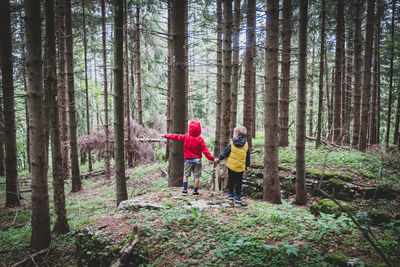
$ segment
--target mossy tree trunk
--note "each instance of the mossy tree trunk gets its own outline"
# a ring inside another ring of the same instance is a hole
[[[47,180],[47,173],[46,160],[44,110],[43,94],[42,71],[41,40],[41,17],[40,6],[35,0],[28,0],[24,1],[26,25],[27,63],[28,87],[28,103],[30,118],[32,171],[31,175],[32,203],[32,210],[31,221],[32,229],[30,243],[31,247],[36,250],[44,249],[50,245],[51,239],[49,208],[49,200]]]
[[[10,19],[10,4],[8,0],[2,0],[0,3],[0,21],[2,26],[0,28],[0,55],[3,95],[3,102],[4,106],[3,110],[4,118],[4,129],[6,160],[6,206],[11,207],[20,206],[20,198],[18,177],[17,160],[16,126],[15,117],[14,88],[12,58],[11,20]]]
[[[303,205],[307,203],[306,186],[305,159],[306,124],[307,84],[307,32],[308,10],[308,0],[301,0],[299,3],[299,11],[300,15],[298,36],[299,43],[298,52],[298,82],[296,112],[296,204]]]
[[[280,183],[278,173],[278,97],[278,78],[278,60],[279,38],[278,34],[279,30],[279,0],[267,0],[267,28],[265,67],[265,78],[266,76],[264,123],[265,138],[264,153],[264,166],[263,173],[264,177],[263,200],[278,204],[281,204]]]
[[[221,120],[222,120],[221,116],[222,94],[222,0],[217,0],[217,75],[216,98],[216,119],[215,138],[214,155],[219,155],[221,151],[220,150],[220,144]]]
[[[50,120],[49,124],[51,141],[53,185],[54,211],[55,209],[56,218],[54,226],[54,232],[63,234],[69,232],[69,227],[67,219],[65,201],[64,182],[62,164],[62,155],[60,133],[59,113],[57,99],[58,94],[57,91],[57,77],[56,70],[57,66],[56,59],[55,29],[54,2],[53,0],[45,0],[46,26],[46,47],[47,51],[46,56],[47,71],[46,76],[46,81],[49,92],[49,116]]]

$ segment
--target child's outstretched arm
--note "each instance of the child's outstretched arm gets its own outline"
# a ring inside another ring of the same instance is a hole
[[[166,134],[161,136],[164,137],[167,139],[174,140],[182,142],[186,141],[185,140],[185,135],[181,134]]]
[[[204,139],[202,139],[201,144],[201,148],[202,152],[210,161],[214,161],[214,157],[213,156],[209,151],[204,141]]]

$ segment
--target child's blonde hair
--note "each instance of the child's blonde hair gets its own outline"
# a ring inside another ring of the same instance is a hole
[[[243,126],[238,126],[234,128],[234,133],[235,133],[240,137],[245,137],[247,133],[247,131],[245,127]]]

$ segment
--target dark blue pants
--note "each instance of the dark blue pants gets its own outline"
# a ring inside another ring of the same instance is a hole
[[[233,190],[235,189],[235,195],[241,195],[241,191],[242,183],[243,172],[235,172],[228,168],[228,188],[229,192],[234,192]]]

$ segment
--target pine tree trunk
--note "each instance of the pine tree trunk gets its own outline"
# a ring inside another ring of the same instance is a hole
[[[375,0],[368,0],[367,5],[367,20],[366,31],[365,48],[364,67],[363,84],[362,102],[361,123],[360,128],[359,151],[365,151],[367,147],[367,131],[368,121],[369,103],[371,75],[372,48],[373,41],[374,25],[374,12]]]
[[[333,96],[335,89],[335,75],[334,68],[332,68],[331,77],[331,87],[330,85],[331,90],[329,92],[329,86],[327,86],[327,91],[328,111],[328,140],[331,141],[332,139],[333,133],[332,135],[333,122],[333,118],[334,114],[333,111],[333,107],[334,101]],[[328,84],[328,80],[327,78],[327,82]]]
[[[313,136],[313,122],[314,112],[313,108],[314,104],[314,74],[315,54],[315,40],[312,40],[313,45],[312,52],[311,72],[310,77],[310,91],[309,110],[309,116],[308,120],[309,128],[309,136]]]
[[[361,68],[362,64],[361,55],[362,50],[361,31],[362,9],[362,0],[354,0],[355,15],[354,24],[354,102],[353,115],[354,119],[353,123],[353,127],[352,146],[354,147],[358,147],[360,126],[360,116],[361,94]]]
[[[253,103],[253,89],[252,84],[255,79],[254,63],[255,55],[255,48],[254,50],[256,39],[255,41],[256,21],[256,0],[249,0],[247,8],[247,17],[246,40],[245,69],[244,76],[244,97],[243,104],[244,102],[243,113],[243,125],[247,130],[247,135],[246,137],[250,148],[252,147],[253,119],[255,117],[252,113],[253,109],[252,107]]]
[[[124,40],[125,46],[124,63],[125,85],[126,83],[125,92],[126,96],[125,103],[125,107],[126,113],[124,117],[126,118],[127,137],[126,146],[126,155],[129,168],[133,166],[133,157],[131,149],[131,126],[130,97],[129,76],[129,72],[128,39],[128,9],[127,0],[124,0]]]
[[[325,34],[326,12],[326,1],[322,0],[321,5],[321,31],[320,36],[321,40],[320,47],[320,58],[319,69],[320,67],[319,74],[319,85],[318,108],[318,112],[317,129],[316,144],[316,148],[320,148],[319,147],[321,143],[321,139],[323,119],[323,96],[324,71],[328,71],[324,69],[324,64],[325,42],[325,38],[326,38]]]
[[[171,114],[172,121],[171,126],[172,133],[183,134],[185,129],[185,105],[181,105],[185,100],[185,48],[184,50],[185,42],[185,24],[184,11],[187,4],[187,0],[173,0],[172,3],[171,31],[172,29],[172,51],[173,55],[172,60],[172,73],[171,96],[172,99]],[[168,185],[169,187],[182,185],[183,165],[183,143],[181,142],[173,141],[171,147],[169,162]]]
[[[306,186],[305,159],[306,124],[307,84],[307,31],[308,9],[308,0],[301,0],[299,3],[299,17],[300,15],[298,37],[299,43],[298,54],[299,52],[298,61],[298,86],[297,93],[296,116],[296,204],[303,205],[307,203]]]
[[[72,187],[71,192],[77,192],[82,190],[82,185],[80,177],[78,152],[77,137],[76,107],[75,104],[74,71],[73,52],[72,20],[71,9],[71,0],[65,0],[65,22],[66,44],[66,59],[68,98],[68,107],[69,129],[70,148],[71,166],[71,173]]]
[[[103,64],[103,72],[104,94],[104,106],[105,126],[104,124],[105,130],[105,178],[109,181],[111,172],[110,167],[110,154],[109,131],[109,113],[108,104],[107,71],[107,63],[106,42],[106,38],[105,15],[105,0],[101,1],[102,24],[102,42]]]
[[[88,83],[87,62],[87,46],[86,27],[86,23],[85,4],[85,0],[82,0],[82,7],[83,13],[82,17],[83,21],[83,36],[84,56],[84,61],[85,81],[85,87],[86,107],[86,121],[87,135],[91,134],[90,133],[90,117],[89,108],[90,110],[89,103],[89,94]],[[92,159],[91,152],[89,149],[88,154],[88,164],[89,172],[93,171],[92,170]]]
[[[3,102],[1,97],[0,100],[0,176],[4,176],[5,175],[4,162],[4,126],[3,107]],[[2,89],[2,80],[1,78],[0,86]],[[27,130],[28,131],[29,131],[28,127]],[[1,74],[1,69],[0,72]]]
[[[333,137],[336,144],[341,144],[340,136],[341,138],[341,112],[342,78],[342,62],[343,58],[344,28],[344,0],[337,0],[336,3],[336,20],[337,24],[336,25],[336,43],[335,66],[335,77],[334,112],[334,122]]]
[[[167,46],[168,52],[168,65],[167,92],[167,132],[170,133],[171,131],[172,120],[171,117],[171,110],[172,100],[171,95],[172,73],[172,39],[173,41],[172,34],[172,30],[171,19],[172,15],[171,10],[171,1],[167,1],[168,3],[168,42]],[[171,144],[171,143],[167,138],[166,149],[166,154],[165,159],[169,159]]]
[[[264,165],[263,174],[264,178],[263,196],[263,200],[277,204],[281,204],[280,183],[279,181],[278,160],[278,92],[279,94],[278,81],[279,77],[278,72],[279,26],[279,0],[267,0],[267,16],[268,18],[266,28],[267,33],[266,42],[265,72],[266,84],[264,119],[265,142],[264,149]]]
[[[290,65],[291,43],[291,17],[292,9],[291,0],[284,0],[282,8],[282,16],[283,20],[282,25],[282,52],[281,75],[282,75],[280,87],[280,120],[279,118],[280,126],[279,143],[281,147],[286,147],[289,143],[288,138],[288,134],[289,106],[289,100],[290,78]]]
[[[124,14],[123,9],[123,2],[116,0],[114,2],[114,89],[114,148],[115,170],[117,205],[118,206],[121,201],[128,199],[126,184],[124,154],[124,99],[123,76],[123,27],[123,18]]]
[[[138,108],[138,120],[140,125],[143,125],[143,117],[142,102],[141,81],[141,62],[140,41],[140,8],[141,7],[137,6],[136,11],[136,57],[137,67],[136,65],[137,71],[137,88]]]
[[[231,115],[230,122],[231,124],[229,128],[233,130],[236,126],[237,120],[237,104],[239,81],[239,44],[240,22],[240,0],[234,0],[234,8],[233,31],[233,50],[232,73],[232,81],[231,100],[232,98],[231,107]]]
[[[65,0],[56,0],[56,30],[58,49],[58,75],[57,79],[58,83],[59,110],[60,114],[61,132],[62,149],[63,165],[63,171],[64,179],[68,179],[70,177],[69,173],[69,169],[68,140],[68,128],[67,105],[67,100],[66,77],[66,65],[65,58],[66,60],[65,49]]]
[[[230,138],[230,124],[231,102],[231,84],[232,62],[232,0],[223,0],[224,28],[223,53],[223,89],[222,93],[221,118],[221,132],[220,147],[220,151],[222,151],[228,143]],[[225,185],[227,181],[226,178]]]
[[[42,72],[41,41],[41,20],[40,7],[35,0],[27,0],[23,3],[25,7],[26,29],[27,59],[28,89],[28,103],[31,122],[30,126],[31,134],[31,140],[32,178],[31,182],[32,196],[32,211],[31,222],[32,228],[30,245],[33,249],[38,250],[43,249],[49,246],[51,241],[49,207],[49,199],[47,181],[46,154],[45,147],[44,110],[43,95]]]
[[[222,119],[221,115],[222,97],[222,0],[217,0],[217,77],[216,100],[216,119],[215,138],[214,155],[219,155],[221,151],[220,147],[221,139],[220,141],[221,131],[221,123]]]
[[[348,45],[347,54],[346,71],[345,94],[346,103],[345,107],[346,111],[346,116],[345,121],[346,123],[344,127],[345,132],[344,141],[345,144],[348,145],[350,144],[350,128],[351,120],[352,102],[351,104],[352,98],[352,85],[353,67],[354,45],[354,30],[352,21],[349,18],[348,23],[349,30],[348,31],[348,36],[347,47]],[[354,18],[354,4],[352,1],[350,4],[350,18]]]
[[[10,4],[8,0],[1,0],[0,5],[0,24],[2,25],[0,28],[0,59],[3,90],[3,114],[5,119],[4,122],[4,129],[6,160],[6,206],[11,207],[20,206],[20,198],[18,178],[17,161],[16,127],[15,114],[13,77],[12,54],[11,24],[10,15]]]
[[[394,44],[395,46],[394,34],[395,28],[394,21],[396,9],[395,10],[396,4],[396,0],[392,0],[392,17],[391,38],[391,48],[390,69],[390,78],[389,82],[390,92],[392,91],[393,83],[393,61],[395,56],[394,53]],[[398,93],[398,97],[396,113],[395,122],[394,133],[394,137],[393,141],[396,145],[398,141],[399,130],[400,112],[400,88],[399,86]],[[388,114],[388,127],[390,127],[390,120],[389,111]],[[390,132],[388,129],[388,133]],[[389,143],[387,140],[387,144]],[[391,103],[391,101],[388,102]]]
[[[184,101],[185,109],[185,132],[188,132],[189,112],[189,74],[188,57],[189,53],[188,34],[188,7],[189,3],[185,6],[184,13],[185,34],[185,46],[184,44],[185,54],[184,62],[185,70],[185,103]]]
[[[50,122],[49,127],[51,140],[53,185],[54,211],[55,209],[56,218],[54,226],[54,232],[63,234],[69,232],[69,227],[66,214],[64,184],[62,164],[62,157],[60,133],[60,128],[57,98],[57,77],[56,70],[57,66],[56,59],[55,29],[54,2],[53,0],[46,0],[45,4],[46,16],[46,42],[47,56],[46,60],[47,66],[46,82],[49,90],[49,112]]]

